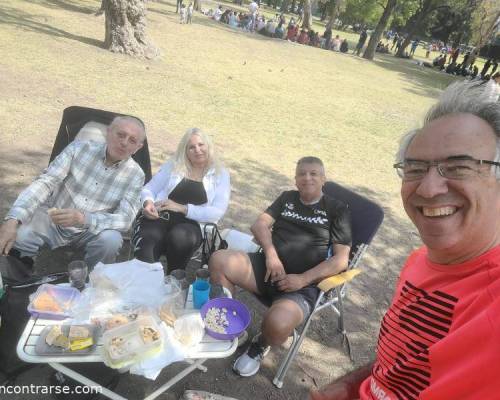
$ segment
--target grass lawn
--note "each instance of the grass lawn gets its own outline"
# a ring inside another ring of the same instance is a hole
[[[24,1],[5,0],[0,7],[0,44],[3,56],[0,65],[3,84],[0,106],[3,151],[11,148],[20,151],[28,137],[33,149],[48,154],[64,107],[77,104],[135,114],[144,119],[148,127],[150,144],[155,168],[174,149],[179,138],[186,128],[198,126],[212,134],[238,185],[233,196],[233,208],[242,202],[255,213],[272,199],[272,193],[249,193],[239,196],[246,184],[236,176],[247,167],[282,174],[281,185],[289,186],[295,161],[302,155],[313,154],[323,158],[330,176],[348,185],[368,187],[391,195],[391,207],[398,208],[397,190],[398,182],[390,167],[398,136],[417,122],[423,111],[450,81],[448,76],[418,67],[411,62],[381,55],[373,62],[349,55],[330,52],[233,30],[196,13],[193,25],[179,25],[173,2],[164,0],[148,2],[149,35],[163,55],[155,61],[140,61],[101,49],[104,32],[104,19],[91,14],[99,7],[99,1],[28,0]],[[347,34],[354,44],[355,35]],[[204,2],[205,8],[216,5]]]
[[[180,25],[173,0],[148,1],[148,34],[161,51],[161,57],[152,61],[138,60],[103,50],[104,18],[93,15],[101,0],[2,0],[0,6],[0,72],[1,82],[0,111],[0,186],[2,190],[1,210],[5,212],[15,197],[47,163],[63,110],[70,105],[82,105],[138,115],[146,122],[154,171],[173,152],[184,130],[197,125],[211,134],[231,174],[233,190],[230,210],[223,223],[245,229],[281,190],[292,187],[295,161],[303,155],[316,155],[324,160],[329,177],[368,195],[382,204],[387,217],[367,260],[367,269],[348,304],[361,310],[349,322],[354,341],[360,344],[355,363],[361,363],[372,355],[380,316],[390,300],[394,279],[405,255],[417,244],[413,228],[404,215],[399,198],[399,181],[391,167],[399,135],[418,124],[424,112],[453,78],[416,65],[414,61],[397,59],[390,55],[377,55],[373,63],[358,57],[321,50],[231,29],[196,13],[192,25]],[[345,365],[332,366],[331,358],[308,363],[322,372],[315,382],[323,383],[332,376],[352,366],[340,349]],[[322,332],[309,344],[318,358],[324,353]],[[358,36],[341,32],[340,37],[348,37],[352,48]],[[204,3],[203,8],[214,7],[216,3]],[[313,383],[297,380],[299,385],[306,386]]]

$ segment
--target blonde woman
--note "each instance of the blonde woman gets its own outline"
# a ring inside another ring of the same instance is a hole
[[[229,173],[216,159],[212,142],[206,134],[197,128],[191,128],[184,134],[173,157],[167,161],[149,183],[145,185],[141,193],[142,213],[138,220],[138,228],[133,238],[135,258],[149,263],[156,262],[162,254],[166,255],[169,271],[179,268],[185,268],[195,250],[201,245],[202,235],[199,223],[208,222],[216,222],[222,218],[227,209],[230,196],[230,180]]]

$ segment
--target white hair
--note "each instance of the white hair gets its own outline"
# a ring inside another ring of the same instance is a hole
[[[470,114],[474,115],[488,123],[493,130],[496,136],[496,149],[494,161],[500,162],[500,103],[492,101],[491,98],[485,95],[485,87],[481,83],[459,82],[455,82],[446,88],[441,95],[438,102],[430,108],[425,117],[423,127],[425,127],[433,121],[448,115],[459,114]],[[413,129],[401,137],[398,150],[396,156],[396,162],[403,162],[408,148],[414,138],[422,129]],[[491,166],[495,169],[496,178],[500,180],[500,167]]]

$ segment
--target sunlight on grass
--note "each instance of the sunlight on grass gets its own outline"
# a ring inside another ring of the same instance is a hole
[[[399,214],[398,181],[390,168],[399,135],[417,123],[423,112],[451,79],[447,76],[419,67],[414,62],[378,55],[375,62],[242,32],[217,23],[200,14],[195,14],[193,25],[179,25],[173,1],[160,0],[148,2],[148,33],[163,55],[156,61],[140,61],[101,49],[104,32],[104,19],[91,14],[99,5],[100,1],[4,0],[0,6],[0,44],[3,56],[0,65],[3,83],[0,113],[2,120],[2,142],[14,149],[27,143],[18,140],[19,135],[29,136],[32,144],[49,153],[64,108],[75,104],[130,113],[141,117],[147,123],[154,168],[172,152],[185,129],[195,125],[211,133],[228,164],[237,165],[242,160],[251,160],[266,170],[289,177],[282,186],[291,185],[295,160],[304,155],[313,154],[324,159],[330,176],[348,185],[369,187],[373,190],[390,195],[391,203],[386,205]],[[242,181],[236,190],[246,191],[251,201],[253,188],[246,188]],[[348,36],[353,44],[357,36],[340,32],[341,37]],[[254,213],[263,205],[254,203]],[[240,206],[233,201],[232,208]]]

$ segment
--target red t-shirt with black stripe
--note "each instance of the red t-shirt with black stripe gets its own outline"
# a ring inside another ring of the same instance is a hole
[[[411,254],[402,270],[393,301],[382,321],[378,340],[377,357],[371,376],[364,381],[360,389],[360,399],[381,400],[404,399],[441,400],[500,399],[500,246],[497,246],[480,256],[463,264],[453,265],[441,265],[430,262],[427,257],[427,249],[423,247]]]

